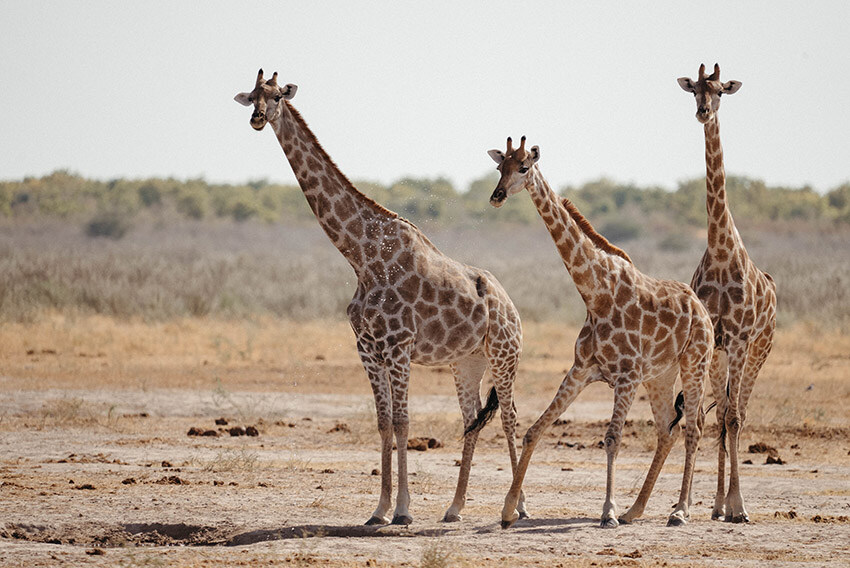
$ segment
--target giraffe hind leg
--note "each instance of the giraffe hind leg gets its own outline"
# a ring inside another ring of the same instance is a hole
[[[679,401],[673,402],[675,382],[678,372],[678,368],[674,367],[670,371],[644,384],[648,392],[656,429],[657,440],[655,453],[643,485],[632,507],[618,519],[621,523],[628,524],[642,516],[649,498],[662,468],[680,430],[676,418],[679,414],[680,410],[677,405]],[[683,395],[679,394],[682,399],[684,405]]]
[[[455,382],[464,425],[464,437],[461,464],[454,499],[444,515],[442,522],[456,522],[461,520],[461,510],[465,507],[467,490],[473,455],[480,430],[479,419],[485,423],[485,417],[481,416],[480,385],[484,373],[487,367],[487,360],[483,354],[476,354],[460,361],[453,363],[451,367]]]

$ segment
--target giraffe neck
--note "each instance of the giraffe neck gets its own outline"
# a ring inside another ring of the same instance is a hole
[[[388,210],[358,191],[340,170],[322,147],[298,111],[286,101],[280,101],[283,106],[280,117],[271,123],[277,138],[290,164],[311,209],[328,237],[358,273],[369,259],[364,257],[362,246],[368,235],[383,233],[376,226],[400,220],[398,215]]]
[[[726,178],[723,157],[723,152],[720,139],[718,119],[716,115],[704,125],[705,141],[706,181],[707,195],[706,204],[708,223],[708,236],[709,250],[717,246],[719,241],[725,242],[727,238],[732,242],[740,241],[735,225],[728,207],[726,188]],[[721,234],[725,238],[720,238]]]
[[[594,305],[593,298],[611,291],[616,283],[607,277],[612,262],[616,257],[632,264],[631,260],[625,252],[610,243],[600,234],[595,231],[588,221],[568,199],[559,197],[551,188],[535,164],[532,173],[531,182],[526,186],[538,211],[557,247],[564,263],[572,278],[579,292],[589,309]],[[594,269],[601,265],[603,270]]]

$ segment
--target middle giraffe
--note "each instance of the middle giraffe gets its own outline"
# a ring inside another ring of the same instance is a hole
[[[534,449],[543,433],[567,408],[587,385],[596,381],[605,381],[614,391],[614,410],[605,438],[607,461],[606,495],[601,521],[601,527],[618,527],[617,507],[614,501],[614,465],[626,416],[639,385],[644,383],[648,391],[657,431],[657,446],[649,472],[634,505],[619,520],[628,523],[641,515],[678,431],[674,385],[678,373],[681,377],[686,421],[686,448],[685,465],[679,501],[668,520],[668,526],[684,525],[689,517],[690,493],[696,451],[703,423],[702,397],[713,345],[713,333],[709,314],[692,290],[684,283],[647,277],[635,267],[628,255],[598,234],[569,200],[556,195],[542,175],[537,164],[541,154],[537,145],[526,151],[524,136],[519,148],[513,150],[511,138],[507,138],[507,151],[490,150],[489,154],[498,165],[501,177],[490,199],[492,206],[500,207],[509,196],[527,188],[587,308],[587,316],[575,345],[574,364],[563,380],[553,401],[524,436],[522,453],[502,513],[502,527],[507,528],[519,518],[517,511],[523,481]]]

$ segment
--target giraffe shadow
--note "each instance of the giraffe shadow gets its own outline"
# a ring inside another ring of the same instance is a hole
[[[518,520],[507,532],[515,531],[525,534],[549,534],[564,533],[583,528],[591,527],[595,527],[599,525],[599,518],[571,518],[567,519],[563,518],[530,518]]]
[[[383,537],[431,537],[442,536],[454,532],[456,529],[436,528],[413,530],[407,527],[390,525],[378,526],[352,525],[339,526],[329,525],[300,525],[275,529],[266,529],[250,531],[232,536],[227,541],[222,543],[226,546],[237,546],[253,544],[261,542],[295,539],[334,537],[378,538]]]

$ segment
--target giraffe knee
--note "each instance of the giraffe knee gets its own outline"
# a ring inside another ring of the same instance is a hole
[[[604,438],[604,442],[605,448],[608,453],[616,452],[618,449],[621,437],[618,433],[612,432],[608,432]]]

